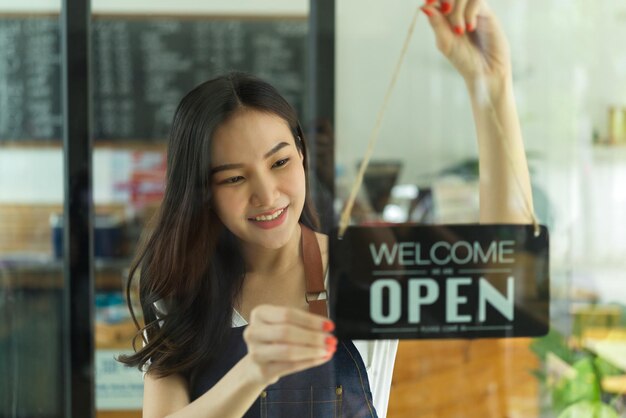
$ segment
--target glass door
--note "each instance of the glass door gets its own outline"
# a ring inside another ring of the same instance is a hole
[[[617,39],[624,39],[624,5],[618,1],[598,3],[546,1],[539,4],[501,0],[487,0],[509,44],[513,87],[529,166],[535,215],[550,231],[550,333],[543,338],[401,340],[398,350],[388,411],[389,417],[562,417],[623,416],[626,368],[624,358],[626,315],[623,259],[625,219],[622,215],[624,202],[626,71],[623,50]],[[343,0],[336,2],[336,165],[337,209],[343,208],[383,102],[414,13],[418,13],[414,31],[380,130],[378,144],[352,214],[353,224],[415,223],[425,225],[479,222],[479,165],[471,93],[480,87],[466,82],[455,67],[445,57],[456,52],[446,48],[449,39],[435,36],[430,23],[442,22],[455,39],[468,38],[486,54],[497,45],[481,28],[489,19],[467,22],[455,20],[454,7],[467,2],[449,1],[384,3]],[[511,161],[502,155],[503,167]],[[415,9],[430,4],[424,12]]]
[[[133,353],[132,340],[137,331],[127,307],[125,293],[128,271],[143,233],[147,233],[150,221],[157,211],[163,197],[166,166],[166,149],[169,131],[177,104],[187,92],[199,84],[228,71],[250,72],[273,83],[296,108],[304,121],[310,120],[308,73],[308,5],[305,0],[288,5],[276,2],[262,6],[224,1],[193,4],[157,5],[138,2],[126,5],[100,4],[94,6],[92,18],[92,68],[94,115],[93,139],[95,223],[94,238],[95,264],[95,382],[97,417],[140,417],[143,393],[143,374],[116,361],[117,355]],[[142,323],[140,306],[136,306],[135,311]]]
[[[67,347],[67,329],[64,322],[63,295],[64,274],[61,218],[64,198],[61,99],[60,32],[59,4],[51,3],[47,8],[23,7],[18,11],[12,2],[0,2],[0,374],[0,415],[7,417],[58,417],[64,414],[68,386],[64,385]]]

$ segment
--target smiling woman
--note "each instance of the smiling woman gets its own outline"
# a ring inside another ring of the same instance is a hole
[[[370,373],[383,383],[374,382],[385,411],[396,347],[385,342],[360,343],[359,350],[351,340],[338,340],[332,334],[334,323],[327,319],[325,280],[327,265],[327,236],[314,232],[318,227],[317,216],[309,197],[306,142],[293,109],[269,84],[246,74],[233,73],[203,83],[182,99],[175,115],[169,142],[166,192],[151,233],[146,236],[129,275],[140,269],[140,294],[145,326],[137,325],[144,336],[144,346],[133,355],[120,357],[120,361],[147,371],[144,388],[144,417],[182,416],[219,417],[296,416],[313,411],[314,416],[378,417],[370,388]]]
[[[234,114],[216,130],[211,146],[211,166],[214,209],[224,225],[240,239],[244,247],[257,246],[274,249],[283,247],[289,239],[299,239],[295,233],[304,204],[306,193],[306,177],[304,172],[303,155],[295,144],[298,139],[294,138],[285,120],[273,114],[252,109],[244,109]]]

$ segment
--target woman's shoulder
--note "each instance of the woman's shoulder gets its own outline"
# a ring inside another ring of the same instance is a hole
[[[327,272],[328,260],[328,245],[329,239],[328,235],[322,233],[316,232],[315,234],[319,245],[322,258],[323,268],[324,266],[324,272]]]
[[[320,246],[320,249],[327,252],[328,242],[329,238],[326,234],[319,232],[315,232],[316,237]]]
[[[329,239],[328,235],[319,232],[315,232],[316,237],[323,257],[327,256],[328,254],[328,245]]]

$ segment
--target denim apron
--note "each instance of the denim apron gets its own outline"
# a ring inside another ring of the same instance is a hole
[[[377,414],[374,408],[366,369],[359,352],[350,340],[339,340],[336,352],[330,361],[320,366],[285,376],[265,389],[246,413],[244,418],[377,418]],[[247,347],[243,338],[245,326],[232,328],[229,340],[221,355],[212,362],[212,366],[199,372],[190,389],[191,401],[195,400],[210,389],[242,358],[247,354]],[[323,276],[321,255],[314,232],[301,224],[303,257],[307,289],[307,294],[314,290],[323,289]],[[326,300],[309,300],[309,311],[326,315]]]

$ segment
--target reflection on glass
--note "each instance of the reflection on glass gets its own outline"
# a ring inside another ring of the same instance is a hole
[[[623,215],[626,154],[623,145],[626,70],[619,40],[626,34],[623,23],[624,5],[617,0],[593,3],[542,1],[540,14],[533,3],[506,0],[492,0],[488,3],[500,20],[510,46],[513,80],[530,172],[534,210],[539,220],[551,229],[551,334],[538,340],[512,340],[405,342],[400,343],[389,410],[390,416],[399,417],[431,414],[440,417],[543,417],[592,416],[601,409],[609,416],[624,416],[625,368],[619,358],[624,355],[625,306],[624,261],[626,222]],[[372,158],[380,160],[400,159],[404,166],[384,210],[376,210],[363,184],[351,216],[354,224],[377,222],[460,223],[480,221],[479,178],[486,166],[478,160],[475,139],[481,140],[474,127],[471,94],[467,94],[466,83],[437,52],[427,20],[418,20],[406,60],[381,128],[379,144]],[[337,209],[342,208],[357,172],[353,168],[364,155],[363,139],[369,136],[415,5],[407,0],[389,9],[375,2],[337,2],[337,184]],[[434,2],[433,7],[454,7],[455,2]],[[510,163],[509,157],[501,153],[502,165]],[[359,14],[358,23],[348,17]]]
[[[140,416],[143,394],[143,378],[136,368],[128,368],[114,359],[121,354],[133,354],[131,340],[136,336],[136,329],[127,308],[125,290],[128,271],[143,229],[150,230],[150,221],[158,209],[164,194],[167,141],[176,107],[183,96],[198,84],[227,71],[235,70],[249,72],[270,82],[292,103],[304,120],[308,120],[306,71],[308,24],[304,7],[297,15],[285,14],[278,5],[270,5],[261,15],[248,9],[224,15],[219,2],[191,7],[186,14],[175,8],[158,14],[144,6],[129,13],[119,10],[101,15],[96,11],[92,21],[92,74],[94,81],[94,193],[96,206],[95,247],[97,268],[95,324],[96,332],[96,405],[99,415]],[[141,307],[136,305],[134,312],[141,313]]]
[[[60,99],[60,73],[58,47],[59,21],[55,15],[7,13],[0,16],[0,376],[0,415],[7,417],[45,417],[62,416],[65,393],[63,382],[64,325],[62,321],[62,296],[63,274],[62,263],[55,255],[55,230],[50,220],[62,210],[62,169]]]
[[[441,417],[555,416],[569,408],[580,416],[592,416],[591,408],[611,408],[624,416],[624,312],[624,286],[626,149],[624,145],[626,70],[621,43],[626,36],[622,1],[587,2],[490,0],[511,45],[512,74],[531,174],[535,214],[551,228],[552,334],[540,340],[403,342],[400,347],[388,416],[397,417],[432,414]],[[112,357],[126,348],[134,332],[128,325],[121,289],[140,228],[151,218],[161,194],[165,138],[175,103],[185,90],[210,76],[209,70],[237,67],[245,61],[247,69],[285,88],[283,92],[306,116],[308,109],[303,84],[306,25],[303,17],[265,25],[220,18],[215,26],[209,10],[198,19],[141,16],[134,25],[118,15],[126,10],[107,10],[109,17],[94,18],[93,48],[95,111],[94,195],[96,202],[96,323],[99,413],[131,409],[138,416],[137,372],[128,381]],[[0,11],[0,377],[0,416],[58,416],[64,395],[61,380],[62,357],[60,230],[58,218],[62,211],[62,169],[57,10],[16,15],[13,2],[3,2]],[[352,213],[355,223],[398,222],[439,223],[476,222],[479,216],[476,135],[465,83],[437,51],[424,16],[417,23],[410,50],[383,125],[376,160],[401,160],[402,169],[382,201],[371,202],[364,185]],[[318,198],[331,206],[332,173],[337,176],[336,214],[342,209],[388,81],[415,4],[408,0],[396,1],[393,8],[382,2],[341,0],[337,3],[336,131],[320,122],[318,148],[321,162],[335,144],[337,165],[318,172]],[[134,395],[120,401],[115,396],[123,388]],[[582,392],[585,400],[576,407],[572,399]],[[181,39],[190,50],[183,54],[177,46]],[[282,35],[278,41],[268,34],[273,30]],[[143,48],[146,60],[132,48]]]

